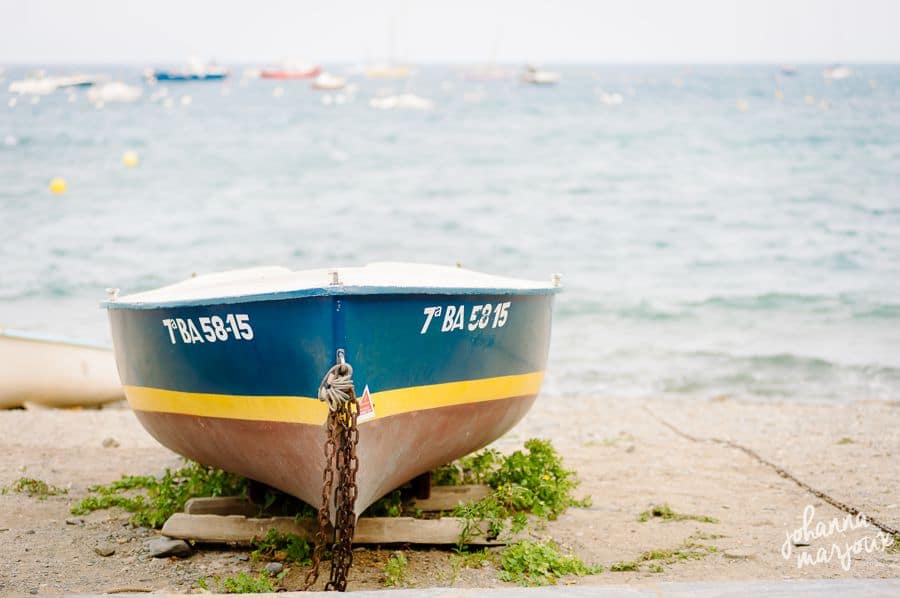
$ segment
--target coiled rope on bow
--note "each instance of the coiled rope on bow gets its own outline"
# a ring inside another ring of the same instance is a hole
[[[329,406],[326,428],[326,441],[324,447],[325,465],[323,471],[322,500],[318,514],[319,527],[317,533],[311,568],[306,577],[304,590],[308,590],[318,579],[320,562],[324,552],[326,543],[330,543],[332,555],[330,577],[324,590],[346,591],[347,575],[352,564],[352,541],[355,530],[356,518],[354,508],[357,495],[356,476],[358,465],[356,450],[358,442],[358,430],[357,425],[358,405],[352,378],[353,368],[345,360],[343,348],[337,351],[337,362],[326,374],[319,388],[318,398]],[[335,520],[331,542],[327,538],[327,530],[330,523],[330,507],[333,499],[335,509]],[[333,490],[335,474],[338,479],[337,488]]]
[[[352,379],[353,367],[344,361],[343,350],[339,350],[338,363],[330,368],[321,382],[318,392],[318,398],[327,404],[330,412],[335,412],[341,409],[341,406],[351,400],[351,396],[354,391],[354,384]]]

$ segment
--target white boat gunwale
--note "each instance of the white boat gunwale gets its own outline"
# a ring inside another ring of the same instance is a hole
[[[500,277],[449,267],[439,267],[459,274],[465,281],[447,279],[445,285],[429,280],[427,284],[379,284],[374,281],[344,284],[304,284],[303,276],[315,276],[316,280],[327,281],[331,272],[336,272],[340,279],[346,274],[371,274],[366,269],[396,266],[409,266],[426,270],[434,267],[422,264],[377,263],[362,267],[352,267],[295,271],[277,267],[264,267],[210,274],[180,282],[161,288],[114,298],[101,302],[101,307],[108,309],[148,309],[232,304],[332,296],[389,295],[500,295],[507,294],[526,295],[555,294],[562,289],[552,281],[546,282]],[[203,288],[202,283],[229,283],[228,275],[261,276],[265,274],[283,276],[278,285],[261,277],[249,280],[235,280],[230,288],[216,284]],[[272,286],[295,286],[272,291],[260,291],[268,283]],[[375,270],[375,278],[385,273]],[[483,280],[483,286],[477,283]]]

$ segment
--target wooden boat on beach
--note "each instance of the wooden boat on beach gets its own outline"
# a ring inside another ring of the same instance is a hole
[[[554,284],[498,277],[456,268],[415,264],[381,263],[356,268],[298,271],[269,267],[200,276],[165,288],[116,298],[107,302],[117,363],[129,403],[146,429],[166,447],[195,460],[241,474],[294,495],[316,507],[321,503],[328,406],[316,398],[324,375],[335,363],[337,351],[343,349],[360,399],[356,514],[387,493],[419,475],[491,443],[518,422],[533,404],[543,380],[549,342]]]
[[[64,339],[28,332],[0,329],[0,408],[12,408],[31,403],[49,407],[64,407],[93,406],[122,399],[124,395],[119,381],[112,352],[109,347],[93,343]]]

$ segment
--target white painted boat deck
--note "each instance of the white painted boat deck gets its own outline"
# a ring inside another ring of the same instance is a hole
[[[267,266],[202,275],[161,288],[118,297],[115,303],[132,304],[149,304],[251,296],[274,293],[284,293],[333,287],[363,287],[403,289],[433,288],[452,289],[494,289],[533,290],[552,289],[554,285],[549,276],[545,282],[496,276],[456,267],[426,264],[395,262],[378,262],[359,267],[341,267],[296,271],[276,266]]]

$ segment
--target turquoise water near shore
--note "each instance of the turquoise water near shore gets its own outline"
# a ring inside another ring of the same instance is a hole
[[[741,397],[810,400],[900,399],[900,68],[889,65],[856,65],[850,79],[827,82],[820,66],[806,65],[793,77],[782,77],[775,66],[561,66],[562,82],[555,88],[526,87],[514,82],[469,82],[454,67],[423,67],[407,82],[370,81],[353,76],[354,94],[313,92],[306,82],[241,81],[239,75],[224,83],[189,83],[147,88],[138,103],[93,106],[79,89],[73,100],[61,91],[34,102],[22,96],[10,107],[5,87],[26,69],[7,67],[0,102],[0,326],[107,340],[106,316],[97,306],[108,286],[131,292],[173,282],[195,273],[274,263],[297,269],[384,260],[454,263],[493,273],[535,278],[561,273],[566,291],[558,297],[546,395]],[[373,96],[388,93],[415,93],[435,102],[432,110],[378,110],[368,104]],[[138,67],[73,67],[61,71],[103,72],[140,86]],[[68,193],[53,197],[46,187],[54,175],[66,178]],[[127,170],[120,161],[126,149],[139,152],[140,167]],[[602,94],[622,94],[622,104],[603,104]]]

